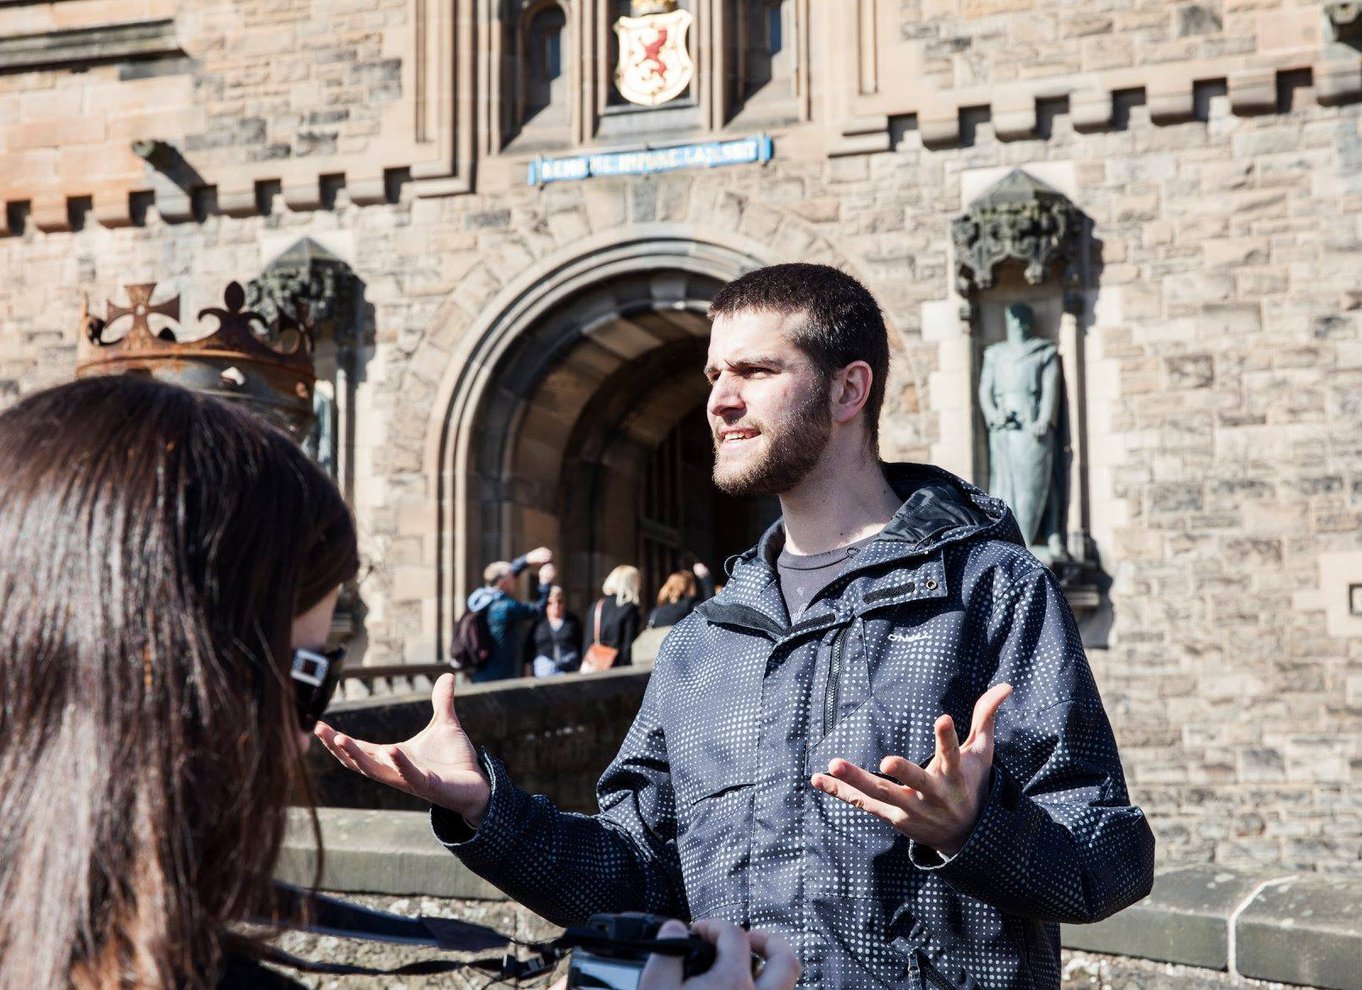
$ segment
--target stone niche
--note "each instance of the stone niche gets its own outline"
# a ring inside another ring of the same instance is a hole
[[[1088,301],[1095,292],[1091,221],[1066,196],[1023,170],[1014,170],[973,200],[951,226],[962,331],[968,340],[956,363],[962,379],[967,369],[970,401],[956,406],[965,463],[976,483],[1009,501],[1033,552],[1055,572],[1080,620],[1092,620],[1102,608],[1107,582],[1090,532],[1085,395],[1084,337],[1090,317]],[[1096,640],[1104,639],[1091,621],[1084,621]]]
[[[262,317],[276,335],[291,327],[298,328],[308,337],[316,380],[313,396],[313,425],[302,441],[303,449],[334,479],[348,503],[354,503],[357,435],[357,384],[364,378],[367,349],[364,345],[372,308],[364,300],[364,285],[345,260],[312,238],[301,238],[279,254],[246,287],[248,307]],[[367,644],[364,635],[365,607],[356,581],[343,588],[332,629],[334,637],[348,641],[351,657],[360,658]]]

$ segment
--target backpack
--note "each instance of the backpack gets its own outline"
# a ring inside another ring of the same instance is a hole
[[[449,663],[455,671],[474,672],[483,668],[491,657],[497,645],[491,634],[484,609],[474,611],[469,609],[458,619],[451,644]]]

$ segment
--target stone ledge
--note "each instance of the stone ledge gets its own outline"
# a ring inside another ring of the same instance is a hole
[[[471,872],[439,843],[431,832],[428,813],[411,811],[373,811],[324,807],[318,811],[324,854],[320,889],[344,893],[365,893],[484,900],[507,900],[505,895]],[[315,880],[316,848],[309,816],[302,809],[291,809],[286,836],[276,875],[279,879],[308,887]]]
[[[1237,927],[1237,964],[1241,974],[1267,980],[1346,990],[1362,987],[1362,920],[1357,913],[1362,900],[1362,879],[1332,879],[1317,875],[1301,875],[1263,888],[1239,917]]]
[[[1161,871],[1148,898],[1116,916],[1090,926],[1061,926],[1064,948],[1105,955],[1134,957],[1325,990],[1362,990],[1362,923],[1356,908],[1362,901],[1362,878],[1344,880],[1197,866]],[[324,808],[319,811],[325,854],[321,889],[339,892],[506,901],[506,896],[468,870],[434,839],[425,813]],[[293,883],[310,884],[316,867],[315,846],[306,813],[294,809],[277,876]]]
[[[1065,947],[1108,954],[1127,955],[1217,970],[1226,969],[1229,961],[1229,918],[1259,884],[1253,877],[1211,867],[1194,867],[1164,871],[1157,876],[1152,893],[1146,899],[1110,918],[1092,925],[1062,926],[1062,940]]]
[[[1355,911],[1362,900],[1362,880],[1197,866],[1159,872],[1150,897],[1114,917],[1090,926],[1062,926],[1062,943],[1067,948],[1112,955],[1137,957],[1228,972],[1241,977],[1332,990],[1362,990],[1362,970],[1355,961],[1362,956],[1362,922]]]
[[[0,73],[7,73],[57,69],[81,69],[96,64],[183,54],[178,43],[173,19],[165,18],[88,28],[79,28],[0,38]]]

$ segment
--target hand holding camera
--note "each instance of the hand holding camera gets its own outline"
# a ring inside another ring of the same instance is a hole
[[[759,931],[749,932],[729,922],[716,919],[701,920],[690,930],[682,922],[646,915],[594,915],[585,929],[569,930],[564,940],[577,944],[568,977],[552,989],[601,988],[608,990],[792,990],[801,969],[794,951],[782,936]]]
[[[791,990],[799,977],[800,966],[793,950],[783,937],[762,931],[747,931],[729,922],[716,919],[706,919],[696,923],[693,931],[716,948],[716,959],[708,971],[683,980],[681,960],[654,954],[644,968],[639,984],[641,990]],[[686,927],[678,921],[667,921],[659,932],[659,938],[685,937]]]

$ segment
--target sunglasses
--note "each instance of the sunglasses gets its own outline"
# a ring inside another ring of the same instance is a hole
[[[294,648],[290,674],[294,689],[300,728],[309,733],[325,711],[341,678],[346,650],[341,646],[333,649],[320,651],[303,648]]]

